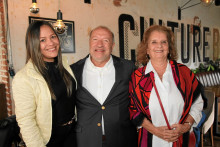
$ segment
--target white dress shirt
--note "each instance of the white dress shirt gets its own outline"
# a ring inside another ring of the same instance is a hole
[[[150,60],[144,73],[146,74],[152,71],[154,72],[155,79],[155,83],[157,87],[161,100],[162,103],[170,125],[177,123],[178,123],[182,114],[184,106],[184,102],[182,96],[175,83],[173,76],[171,67],[169,62],[168,62],[166,70],[164,74],[163,73],[162,82],[160,79],[158,75],[153,67],[151,63],[151,61]],[[151,115],[153,125],[157,127],[162,126],[167,126],[165,120],[162,110],[155,92],[154,87],[151,92],[149,103],[149,108]],[[201,94],[197,100],[196,100],[192,106],[189,114],[194,118],[195,122],[192,126],[197,126],[197,125],[201,119],[202,115],[201,110],[202,112],[203,106],[203,101],[201,96]],[[165,141],[154,135],[153,136],[152,145],[155,147],[161,146],[164,147],[172,147],[172,143]]]
[[[83,72],[82,86],[87,89],[94,98],[102,105],[104,105],[103,104],[110,92],[115,82],[115,68],[113,64],[113,61],[112,56],[111,56],[109,61],[103,66],[105,67],[96,67],[91,61],[91,57],[89,56],[90,57],[86,59],[84,67]],[[102,127],[103,135],[105,134],[104,129],[104,120],[102,115]]]

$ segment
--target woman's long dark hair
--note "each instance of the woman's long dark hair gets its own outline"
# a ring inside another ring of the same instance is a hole
[[[43,76],[49,88],[51,95],[52,99],[56,100],[56,97],[52,88],[50,78],[47,72],[47,68],[43,59],[43,56],[41,52],[40,45],[40,30],[41,26],[45,25],[50,27],[56,35],[58,37],[57,33],[56,33],[51,24],[45,21],[37,21],[32,23],[31,23],[28,28],[26,34],[26,63],[30,60],[31,60],[33,64],[35,69]],[[55,59],[57,62],[57,67],[62,77],[67,88],[67,93],[69,97],[72,93],[72,82],[70,73],[66,70],[65,69],[62,63],[61,47],[60,49],[59,47],[58,55]]]

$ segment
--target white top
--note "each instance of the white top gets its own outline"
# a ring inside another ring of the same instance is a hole
[[[83,73],[82,86],[87,89],[94,98],[102,105],[106,99],[115,82],[115,68],[113,64],[113,61],[112,56],[111,56],[109,61],[103,66],[105,67],[96,67],[91,61],[90,55],[89,58],[86,59],[85,64],[83,71]],[[104,120],[102,116],[102,129],[104,135]]]
[[[146,68],[145,73],[146,74],[152,71],[154,72],[155,79],[155,83],[157,87],[161,100],[162,103],[170,125],[174,124],[179,122],[181,115],[183,111],[184,103],[182,96],[175,83],[173,76],[171,67],[169,61],[165,72],[163,75],[162,82],[160,79],[158,75],[154,69],[151,63],[151,61],[149,61]],[[157,97],[154,88],[154,86],[151,92],[149,104],[149,108],[151,115],[153,125],[157,127],[162,126],[167,126]],[[202,115],[202,113],[201,112],[203,108],[203,101],[201,95],[200,95],[198,99],[194,102],[192,106],[189,114],[194,118],[195,122],[193,125],[195,128],[201,119]],[[172,143],[170,143],[161,139],[154,135],[153,136],[152,145],[155,147],[161,146],[164,147],[172,147]]]

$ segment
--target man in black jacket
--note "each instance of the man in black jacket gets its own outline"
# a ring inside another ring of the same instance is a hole
[[[114,35],[108,27],[100,26],[91,31],[89,43],[90,46],[89,55],[71,66],[72,69],[76,77],[78,84],[78,88],[76,96],[77,118],[76,130],[77,147],[137,147],[137,132],[135,126],[131,122],[129,118],[129,111],[128,107],[129,103],[129,80],[131,75],[135,68],[133,62],[111,55],[114,45]]]

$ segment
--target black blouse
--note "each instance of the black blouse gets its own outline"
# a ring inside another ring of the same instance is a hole
[[[71,80],[72,78],[72,93],[70,97],[68,97],[67,93],[67,89],[65,84],[63,80],[57,67],[55,62],[46,62],[46,65],[48,70],[48,74],[51,81],[53,91],[56,97],[56,101],[52,99],[52,126],[54,127],[59,126],[69,121],[74,117],[75,113],[75,101],[76,83],[75,81],[72,76]]]

